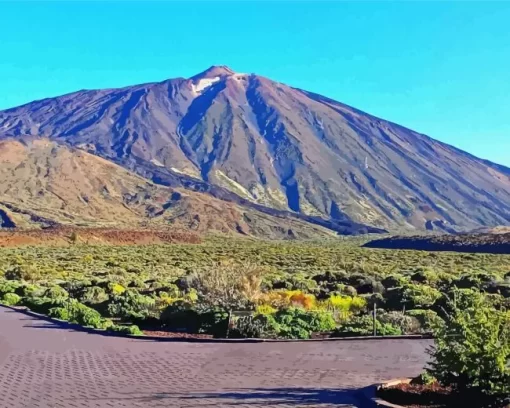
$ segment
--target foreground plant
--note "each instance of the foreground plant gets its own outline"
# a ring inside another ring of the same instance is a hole
[[[510,312],[500,308],[496,308],[486,295],[472,290],[456,290],[453,299],[448,302],[445,312],[445,324],[437,327],[435,331],[435,345],[430,351],[433,360],[428,371],[444,385],[449,386],[462,395],[488,396],[488,400],[496,402],[510,395]]]

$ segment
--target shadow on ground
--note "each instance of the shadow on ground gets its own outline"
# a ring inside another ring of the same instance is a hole
[[[299,407],[347,407],[372,408],[373,406],[369,399],[363,397],[362,389],[338,389],[304,388],[243,388],[214,392],[161,393],[144,396],[137,393],[127,399],[148,403],[160,402],[164,406],[176,406],[180,404],[184,406],[197,406],[194,402],[202,406],[204,401],[211,402],[210,406],[221,407],[244,405],[266,407],[288,406]]]

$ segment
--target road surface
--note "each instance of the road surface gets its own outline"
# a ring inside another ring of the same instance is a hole
[[[208,343],[162,342],[105,336],[67,329],[0,306],[0,408],[69,408],[166,407],[322,407],[367,407],[358,397],[358,389],[377,382],[420,373],[426,361],[425,349],[431,342],[427,340],[380,340],[284,343]]]

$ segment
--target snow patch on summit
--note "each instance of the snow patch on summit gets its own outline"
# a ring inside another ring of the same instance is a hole
[[[211,86],[220,80],[219,76],[212,78],[205,78],[201,79],[196,83],[191,85],[193,93],[197,95],[201,94],[204,90]]]

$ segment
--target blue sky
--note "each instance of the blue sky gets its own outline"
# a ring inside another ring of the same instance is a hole
[[[488,159],[510,167],[510,2],[340,2],[272,1],[102,2],[96,1],[84,2],[0,1],[0,110],[33,100],[86,88],[114,87],[177,77],[189,77],[213,65],[227,65],[239,72],[256,73],[301,88],[323,94],[378,116],[398,123]]]

